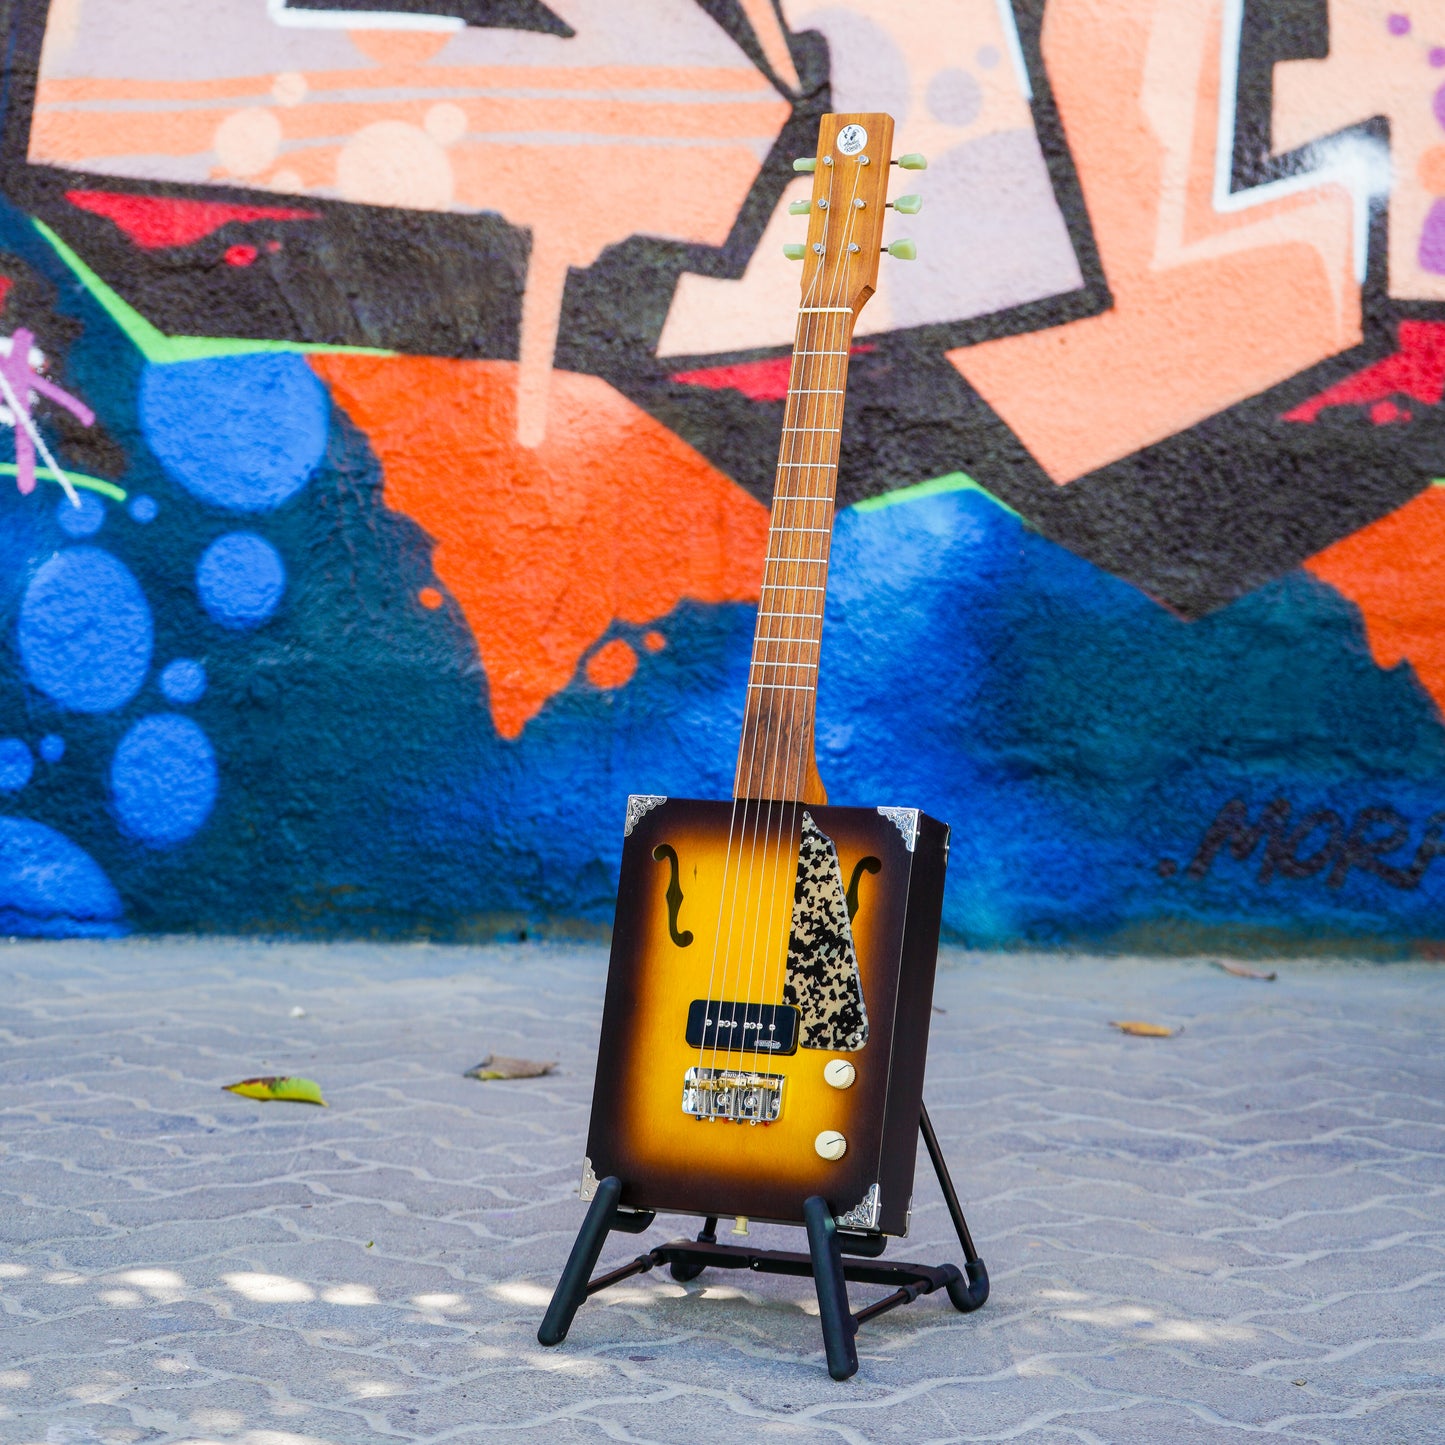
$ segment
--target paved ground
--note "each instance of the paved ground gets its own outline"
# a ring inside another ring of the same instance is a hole
[[[648,1275],[590,1303],[561,1350],[540,1350],[533,1333],[583,1210],[576,1197],[605,959],[599,949],[275,946],[209,942],[4,946],[0,958],[0,1435],[6,1445],[221,1441],[252,1445],[374,1445],[374,1441],[899,1442],[999,1440],[1200,1445],[1262,1434],[1294,1441],[1445,1442],[1445,969],[1289,962],[1275,984],[1238,980],[1206,963],[949,955],[941,972],[927,1095],[995,1285],[989,1306],[967,1318],[932,1298],[864,1326],[860,1376],[840,1386],[824,1374],[813,1303],[802,1280],[708,1277],[686,1288]],[[298,1071],[320,1079],[333,1107],[253,1103],[218,1090],[236,1077]],[[912,1238],[893,1252],[927,1261],[956,1255],[937,1188],[920,1174]],[[561,1073],[537,1081],[479,1084],[460,1075],[487,1050],[561,1060]],[[1106,1026],[1115,1017],[1186,1025],[1172,1040],[1125,1038]],[[623,1238],[603,1258],[622,1261],[638,1248]]]

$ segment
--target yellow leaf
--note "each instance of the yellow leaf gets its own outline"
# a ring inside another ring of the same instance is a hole
[[[326,1103],[321,1093],[320,1086],[313,1080],[298,1076],[262,1076],[243,1080],[223,1087],[227,1091],[250,1098],[266,1101],[289,1101],[315,1104],[325,1107]]]
[[[1170,1037],[1183,1030],[1137,1020],[1126,1020],[1124,1021],[1109,1021],[1111,1026],[1129,1035],[1143,1037]]]
[[[477,1065],[465,1072],[463,1076],[483,1080],[513,1079],[538,1077],[551,1073],[555,1066],[553,1061],[546,1062],[489,1054]]]

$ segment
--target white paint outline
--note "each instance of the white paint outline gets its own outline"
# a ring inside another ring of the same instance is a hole
[[[453,33],[465,29],[465,22],[460,17],[401,12],[289,9],[285,0],[267,0],[268,16],[274,24],[285,27],[319,29],[345,29],[415,30]]]
[[[1330,183],[1340,184],[1350,195],[1353,203],[1352,228],[1356,282],[1364,284],[1368,269],[1371,198],[1390,195],[1393,168],[1387,147],[1370,138],[1349,135],[1326,138],[1308,147],[1312,167],[1293,175],[1240,191],[1230,190],[1236,125],[1238,72],[1242,36],[1243,0],[1224,0],[1220,53],[1220,78],[1213,197],[1215,211],[1231,215]]]
[[[1033,94],[1011,0],[995,0],[1000,23],[1019,88],[1026,102],[1032,103]]]

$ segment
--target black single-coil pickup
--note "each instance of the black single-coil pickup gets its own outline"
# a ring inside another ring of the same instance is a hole
[[[800,1014],[796,1007],[711,1000],[694,1000],[689,1007],[685,1040],[691,1047],[739,1052],[757,1052],[772,1055],[788,1055],[797,1052]]]

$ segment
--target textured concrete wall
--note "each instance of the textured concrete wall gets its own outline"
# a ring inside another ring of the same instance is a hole
[[[786,378],[798,273],[779,256],[820,112],[889,109],[903,148],[929,154],[915,266],[890,263],[856,336],[819,707],[819,765],[835,802],[920,804],[956,825],[947,924],[974,942],[1382,939],[1421,946],[1445,935],[1445,494],[1439,488],[1445,356],[1445,26],[1433,6],[1337,0],[354,0],[9,0],[0,151],[0,555],[0,928],[42,934],[194,929],[471,934],[559,919],[607,920],[627,791],[718,796],[730,783]]]

